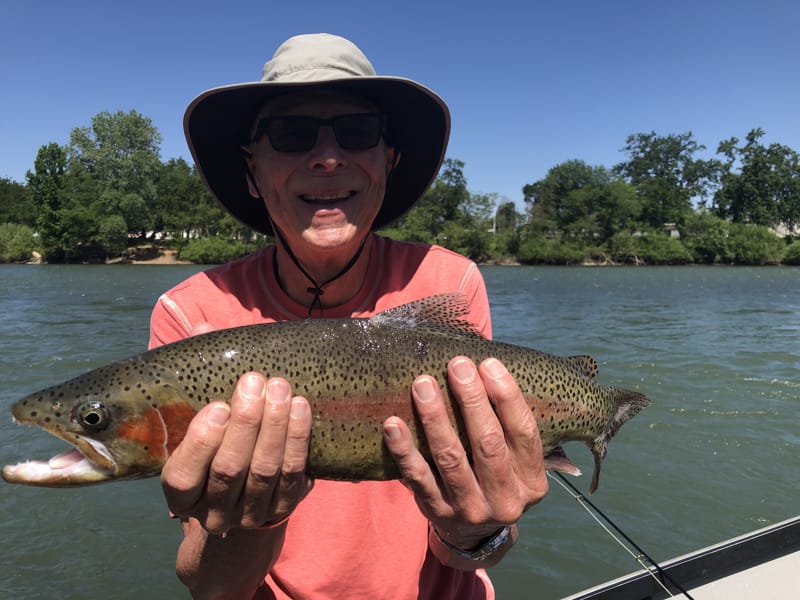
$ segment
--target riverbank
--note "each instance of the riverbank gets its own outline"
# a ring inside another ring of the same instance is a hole
[[[128,262],[132,264],[168,265],[188,265],[193,263],[189,261],[180,260],[177,256],[177,252],[174,250],[166,249],[162,249],[156,257],[138,260],[134,259]]]
[[[556,260],[524,263],[513,257],[504,257],[486,260],[477,262],[482,266],[519,266],[525,264],[532,266],[568,266],[572,265],[588,267],[617,266],[699,266],[703,265],[716,266],[789,266],[800,264],[800,253],[793,253],[784,257],[783,261],[755,261],[738,263],[734,261],[706,263],[696,263],[692,261],[684,261],[674,264],[667,262],[649,261],[639,257],[630,257],[626,260],[615,260],[606,254],[563,263]],[[218,263],[204,263],[185,260],[180,259],[176,250],[162,246],[144,245],[127,249],[124,255],[103,261],[92,261],[96,264],[179,265],[206,264],[210,266]],[[27,261],[22,261],[18,264],[43,264],[43,257],[35,250]]]
[[[189,265],[193,262],[179,259],[176,250],[160,246],[145,245],[129,248],[123,256],[113,258],[105,261],[105,264],[126,264],[149,265]]]

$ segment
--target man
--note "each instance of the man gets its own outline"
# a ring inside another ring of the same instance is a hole
[[[448,384],[461,410],[474,454],[471,464],[448,419],[441,391],[432,376],[420,373],[409,390],[436,464],[431,467],[415,448],[406,422],[388,415],[383,427],[384,442],[404,477],[403,482],[312,482],[304,474],[312,417],[307,399],[294,395],[287,380],[250,373],[243,375],[229,404],[214,402],[195,416],[185,438],[164,467],[161,480],[170,510],[183,521],[184,538],[177,557],[177,573],[197,598],[493,598],[494,592],[484,569],[497,563],[515,542],[519,516],[547,493],[537,426],[513,379],[498,360],[489,359],[477,367],[465,357],[453,357],[448,366]],[[215,328],[304,318],[366,316],[434,293],[463,293],[469,304],[468,320],[487,337],[491,335],[488,301],[482,277],[473,262],[440,247],[392,242],[371,232],[403,214],[418,200],[436,176],[444,156],[449,130],[449,112],[439,96],[409,79],[378,76],[358,47],[340,37],[321,34],[294,37],[282,44],[264,68],[262,81],[212,89],[200,95],[187,109],[184,129],[202,178],[225,208],[256,230],[276,236],[275,246],[191,278],[160,297],[151,321],[151,348]]]

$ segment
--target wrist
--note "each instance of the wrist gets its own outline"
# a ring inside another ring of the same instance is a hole
[[[268,530],[275,529],[285,524],[290,520],[291,512],[283,517],[275,521],[265,523],[258,527],[257,530]]]
[[[518,536],[518,527],[514,524],[501,527],[488,536],[481,538],[478,543],[468,548],[460,547],[451,543],[440,534],[433,524],[429,524],[429,546],[432,552],[443,565],[462,570],[473,570],[479,568],[487,568],[496,565],[515,543]]]

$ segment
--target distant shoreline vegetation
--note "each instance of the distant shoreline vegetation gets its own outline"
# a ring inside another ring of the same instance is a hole
[[[657,233],[646,236],[622,235],[609,245],[591,246],[579,242],[536,238],[523,241],[518,255],[497,255],[477,261],[482,265],[505,266],[529,265],[552,266],[647,266],[670,265],[789,266],[800,265],[800,240],[787,244],[772,232],[749,228],[728,238],[722,253],[713,255],[705,248],[692,248],[673,238]],[[161,245],[149,243],[133,245],[117,257],[107,258],[91,253],[72,263],[91,264],[183,264],[214,265],[237,259],[271,242],[266,239],[259,243],[213,238],[201,238],[178,244]],[[0,263],[39,263],[46,262],[38,251],[29,249],[29,244],[19,242],[18,226],[0,225]],[[10,240],[8,234],[14,231],[14,239]]]
[[[622,151],[626,159],[612,167],[590,165],[576,158],[553,166],[544,177],[522,187],[523,213],[513,200],[495,194],[470,192],[462,160],[446,159],[436,180],[414,208],[397,222],[378,233],[397,240],[439,244],[483,264],[577,265],[581,264],[634,265],[715,264],[752,265],[800,265],[800,154],[785,145],[763,143],[764,130],[752,129],[742,141],[735,137],[719,142],[715,159],[696,158],[706,147],[695,141],[691,132],[676,134],[639,133],[628,136]],[[67,146],[51,143],[41,146],[23,183],[0,177],[0,263],[29,262],[34,255],[49,263],[140,262],[136,254],[148,247],[164,246],[173,260],[204,264],[228,262],[272,241],[253,232],[222,210],[206,189],[194,167],[180,159],[160,160],[160,134],[150,119],[134,111],[96,114],[89,126],[73,128]]]

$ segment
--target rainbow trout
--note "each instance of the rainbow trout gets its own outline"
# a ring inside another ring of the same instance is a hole
[[[591,491],[595,490],[608,441],[620,427],[650,403],[642,394],[596,384],[597,363],[590,357],[557,357],[523,347],[485,340],[460,318],[468,311],[463,297],[440,294],[365,318],[323,319],[245,326],[191,337],[97,369],[19,400],[10,408],[16,422],[38,426],[75,447],[46,461],[32,461],[4,467],[1,475],[8,482],[44,486],[74,486],[159,475],[166,460],[185,435],[190,420],[203,405],[215,400],[229,400],[240,374],[257,370],[268,377],[281,376],[290,381],[293,393],[305,396],[311,404],[313,419],[307,470],[312,477],[349,481],[397,479],[401,475],[383,443],[382,424],[389,415],[397,415],[410,425],[423,455],[431,457],[413,412],[409,389],[415,376],[431,373],[446,390],[446,365],[451,357],[465,354],[477,363],[490,356],[500,359],[517,380],[538,422],[548,468],[580,475],[560,446],[567,441],[585,441],[595,458]],[[463,424],[451,403],[451,418],[468,450]]]

